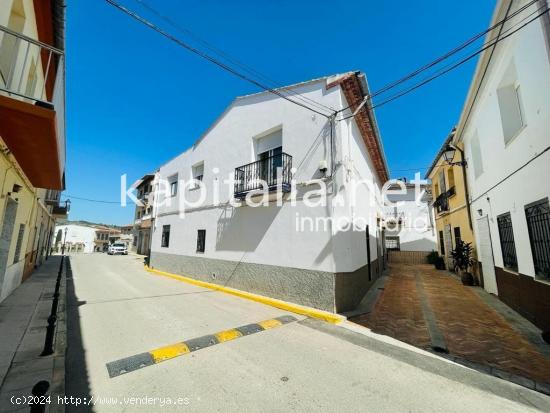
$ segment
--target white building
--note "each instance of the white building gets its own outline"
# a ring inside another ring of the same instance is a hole
[[[387,199],[396,205],[385,206],[385,214],[386,218],[385,223],[385,236],[386,248],[394,250],[406,251],[429,252],[433,250],[437,250],[437,241],[435,227],[430,204],[431,200],[431,196],[429,192],[429,185],[409,183],[403,183],[404,187],[403,189],[396,185],[389,188],[392,192],[388,192]]]
[[[64,225],[56,225],[54,233],[55,233],[54,248],[60,252],[63,244],[65,241],[65,253],[89,253],[94,252],[94,243],[96,236],[96,228],[90,226],[74,224],[68,224]]]
[[[381,222],[382,210],[377,192],[389,176],[374,115],[365,105],[358,108],[368,90],[365,75],[357,71],[345,74],[313,80],[279,89],[291,98],[312,106],[310,99],[323,106],[315,106],[318,112],[328,115],[333,111],[352,107],[340,113],[332,128],[329,119],[268,92],[238,97],[192,147],[161,167],[158,173],[159,182],[169,181],[167,194],[155,184],[155,202],[150,265],[155,268],[331,311],[344,311],[355,307],[384,266]],[[267,206],[231,205],[256,188],[258,179],[266,180],[272,192],[278,185],[284,195],[279,207],[273,194]],[[306,191],[319,190],[327,186],[327,205],[319,205],[320,196],[304,197]],[[366,223],[361,230],[337,230],[346,220]],[[194,205],[202,193],[193,178],[205,184],[205,200]],[[365,184],[357,186],[355,202],[352,206],[354,181],[364,180]],[[224,184],[229,176],[240,182],[230,186]],[[294,206],[288,191],[296,189]],[[357,115],[340,121],[357,108]],[[308,201],[317,201],[318,206],[306,206]],[[173,201],[170,206],[165,205],[170,195]]]
[[[550,21],[548,12],[537,19],[506,39],[489,48],[481,55],[453,142],[464,145],[467,164],[467,174],[471,211],[479,258],[481,262],[484,288],[494,294],[543,329],[550,330],[550,184],[548,180],[550,174]],[[538,15],[550,4],[545,0],[536,3],[504,24],[501,37]],[[526,0],[520,1],[500,0],[497,5],[491,25],[503,19],[526,4]],[[499,30],[492,30],[485,41],[490,42],[498,36]]]

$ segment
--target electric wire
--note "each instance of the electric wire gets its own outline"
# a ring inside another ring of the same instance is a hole
[[[547,7],[542,12],[519,27],[496,40],[485,45],[479,50],[454,63],[447,66],[443,69],[414,85],[377,104],[371,105],[367,108],[371,110],[385,105],[403,96],[408,94],[440,77],[462,65],[469,61],[491,47],[496,46],[497,44],[511,36],[548,12],[549,8]],[[354,115],[349,115],[337,120],[342,121],[350,118]]]
[[[464,49],[495,29],[503,25],[508,21],[522,12],[538,1],[539,0],[532,0],[511,14],[487,29],[477,34],[463,43],[441,56],[401,78],[384,86],[373,93],[369,94],[369,98],[372,98],[381,94],[415,77],[421,73],[433,67]],[[340,113],[348,109],[352,106],[351,105],[337,111]]]
[[[277,90],[265,85],[257,80],[251,78],[228,65],[172,35],[136,13],[113,0],[104,0],[109,4],[129,16],[160,34],[173,42],[204,59],[209,61],[214,64],[232,74],[266,91],[276,95],[288,101],[327,118],[331,116],[310,107],[310,106],[294,100]]]
[[[177,30],[195,40],[212,52],[223,58],[229,62],[249,73],[273,85],[277,88],[284,88],[285,86],[260,72],[250,66],[243,63],[233,56],[208,42],[190,30],[181,26],[169,17],[160,12],[143,0],[133,0]],[[314,105],[318,108],[322,110],[326,109],[332,112],[338,112],[333,108],[323,104],[305,96],[291,89],[288,89],[283,92],[294,95],[298,99],[307,104],[308,102]]]

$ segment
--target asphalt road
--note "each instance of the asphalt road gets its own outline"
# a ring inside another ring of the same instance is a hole
[[[124,412],[169,412],[260,411],[264,412],[303,411],[351,412],[356,411],[426,412],[511,411],[550,410],[550,398],[521,387],[455,364],[347,322],[337,326],[309,319],[268,306],[149,273],[143,270],[142,259],[136,256],[111,256],[97,253],[71,256],[72,274],[67,283],[68,335],[66,394],[75,398],[67,406],[67,411]],[[105,365],[111,362],[147,352],[156,348],[284,315],[294,315],[296,321],[206,348],[111,378]]]

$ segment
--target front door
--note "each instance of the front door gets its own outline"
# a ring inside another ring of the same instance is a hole
[[[478,236],[479,242],[478,248],[479,256],[478,257],[482,264],[484,287],[487,292],[494,294],[498,294],[495,271],[494,266],[493,253],[489,223],[487,216],[477,219]]]
[[[7,198],[6,205],[2,222],[3,222],[2,228],[0,234],[0,298],[2,293],[2,288],[8,264],[8,257],[14,232],[15,222],[18,207],[18,203],[10,198]]]
[[[277,169],[282,167],[282,147],[278,147],[273,149],[263,152],[258,155],[258,160],[263,162],[259,162],[259,178],[267,183],[268,186],[277,185]]]
[[[451,225],[447,223],[444,228],[445,251],[447,267],[448,270],[452,270],[454,269],[454,265],[451,252],[453,251],[452,242]]]

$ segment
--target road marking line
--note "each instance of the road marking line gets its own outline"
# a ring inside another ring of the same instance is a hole
[[[224,286],[199,280],[185,276],[158,270],[151,268],[145,265],[145,270],[151,273],[213,290],[222,292],[257,302],[305,316],[318,319],[335,324],[345,321],[347,317],[333,313],[280,300]]]
[[[286,324],[297,321],[296,317],[289,315],[285,315],[276,318],[263,321],[238,327],[234,329],[225,330],[212,335],[206,335],[170,345],[161,347],[150,351],[111,362],[106,364],[109,375],[112,378],[177,357],[214,345],[277,327]]]

